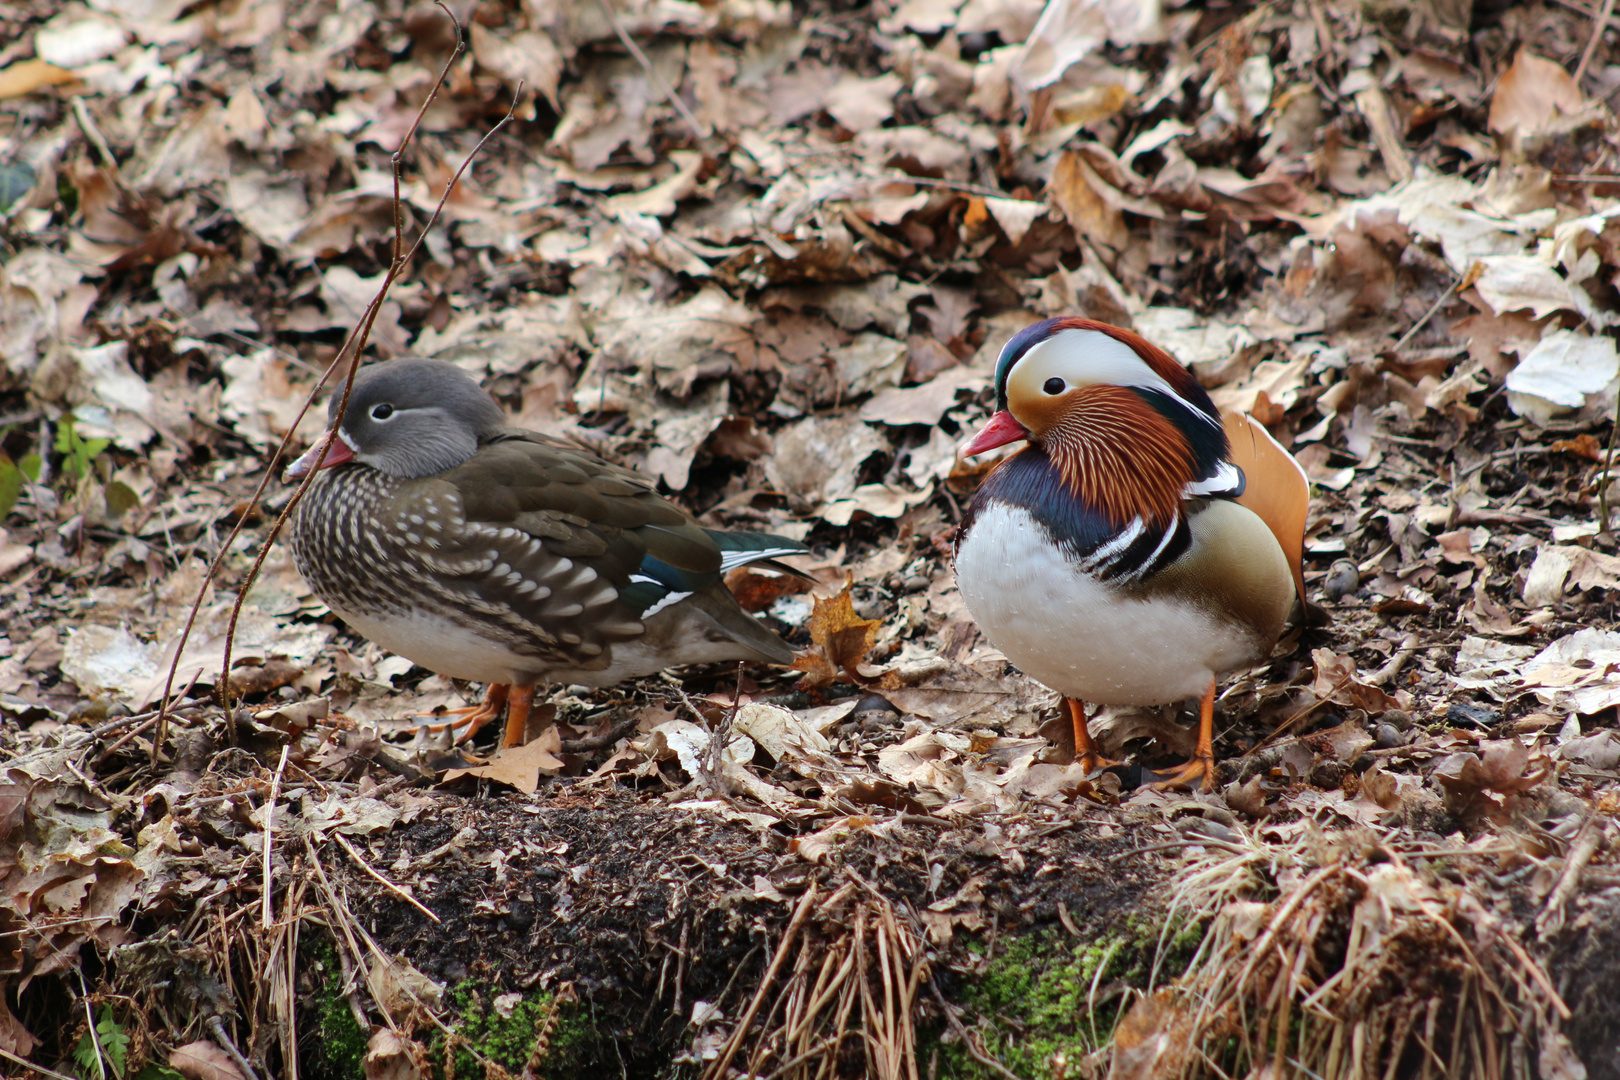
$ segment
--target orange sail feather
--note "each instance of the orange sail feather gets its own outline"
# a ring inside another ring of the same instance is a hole
[[[1302,551],[1308,512],[1309,488],[1307,477],[1294,457],[1272,437],[1266,428],[1247,414],[1228,412],[1221,417],[1232,449],[1232,461],[1243,470],[1247,481],[1244,493],[1236,501],[1260,517],[1277,540],[1290,566],[1299,600],[1306,602],[1302,568]]]

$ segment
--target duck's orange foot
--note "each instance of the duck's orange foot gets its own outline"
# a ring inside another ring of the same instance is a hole
[[[501,716],[507,709],[508,687],[501,684],[491,684],[483,701],[478,705],[444,710],[435,722],[424,725],[431,733],[437,734],[449,730],[452,734],[453,743],[457,744],[467,741],[491,721]]]
[[[1215,785],[1215,770],[1213,756],[1198,755],[1184,765],[1171,772],[1167,778],[1154,784],[1154,789],[1191,788],[1196,784],[1203,792],[1213,792]]]
[[[1120,765],[1122,762],[1105,757],[1094,749],[1091,749],[1075,755],[1074,762],[1080,765],[1087,776],[1091,775],[1103,769]]]

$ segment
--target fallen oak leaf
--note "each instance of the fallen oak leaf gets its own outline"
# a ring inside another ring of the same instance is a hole
[[[567,764],[555,755],[561,752],[560,735],[556,727],[552,725],[534,739],[520,746],[501,749],[485,763],[469,768],[453,768],[446,771],[440,783],[441,787],[448,786],[465,776],[489,780],[508,785],[528,795],[535,794],[540,776],[557,775]]]
[[[833,684],[841,671],[852,683],[863,684],[855,669],[874,645],[882,625],[881,620],[862,619],[854,610],[851,595],[852,578],[848,578],[841,592],[830,598],[815,597],[810,618],[811,650],[794,661],[792,668],[806,673],[799,684],[806,689],[817,689]]]
[[[1489,741],[1483,745],[1483,771],[1485,782],[1491,789],[1505,794],[1528,791],[1536,787],[1551,774],[1552,765],[1545,752],[1525,745],[1516,738]]]

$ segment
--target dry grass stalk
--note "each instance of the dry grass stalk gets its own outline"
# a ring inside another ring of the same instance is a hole
[[[1115,1045],[1113,1076],[1174,1077],[1233,1075],[1361,1080],[1440,1075],[1498,1078],[1530,1076],[1533,1047],[1557,1036],[1556,1022],[1570,1015],[1541,968],[1467,888],[1437,887],[1412,870],[1398,851],[1375,845],[1379,860],[1366,867],[1367,837],[1343,837],[1331,843],[1309,838],[1289,847],[1252,842],[1242,855],[1221,851],[1192,864],[1171,907],[1197,916],[1216,912],[1214,923],[1183,979],[1138,1001],[1122,1021]],[[1250,898],[1268,880],[1280,891],[1268,904]]]
[[[929,975],[923,939],[891,901],[872,890],[855,902],[853,883],[840,888],[821,907],[820,927],[840,929],[830,937],[800,934],[795,942],[791,924],[766,974],[726,1047],[752,1040],[743,1075],[751,1080],[826,1080],[851,1073],[880,1080],[919,1080],[915,1015],[918,995]],[[724,1075],[735,1055],[723,1053],[704,1076],[713,1079]],[[796,944],[790,974],[777,986],[775,977],[786,965],[787,947]],[[853,1059],[852,1039],[861,1045],[860,1066]],[[794,919],[810,912],[802,899]],[[854,904],[853,912],[840,913],[846,904]]]

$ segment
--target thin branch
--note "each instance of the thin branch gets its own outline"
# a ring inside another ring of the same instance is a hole
[[[957,1035],[968,1052],[979,1064],[1010,1080],[1023,1080],[1020,1076],[1010,1070],[1000,1062],[986,1054],[977,1044],[971,1033],[967,1031],[953,1009],[945,1000],[932,976],[927,981],[932,994],[945,1016],[948,1023]]]
[[[334,832],[330,834],[362,870],[391,892],[418,910],[437,924],[442,921],[436,914],[423,905],[400,886],[388,880],[366,862],[351,844],[341,833]]]
[[[1573,77],[1577,89],[1583,80],[1595,51],[1615,6],[1615,0],[1605,0],[1601,11],[1595,18],[1592,30]]]
[[[280,792],[281,784],[290,753],[291,743],[283,745],[279,761],[265,807],[265,815],[262,858],[261,924],[267,930],[273,925],[273,858],[274,836],[273,828],[275,808]]]
[[[415,116],[413,123],[392,158],[394,169],[394,256],[376,295],[367,307],[363,317],[304,404],[254,495],[255,502],[272,476],[292,433],[313,403],[315,395],[341,363],[348,362],[348,370],[333,411],[340,418],[346,412],[357,373],[359,358],[367,343],[381,307],[392,286],[437,221],[449,197],[470,163],[491,137],[512,119],[516,100],[506,116],[486,133],[447,183],[435,211],[412,246],[406,251],[403,236],[403,204],[398,190],[403,151],[420,124],[425,112],[447,79],[452,61],[463,47],[462,27],[447,7],[439,3],[456,30],[456,47]],[[222,666],[227,672],[241,613],[249,589],[258,576],[274,544],[322,466],[336,437],[335,430],[321,446],[315,461],[270,529],[236,597],[225,637]],[[229,683],[222,677],[221,705],[229,709]]]
[[[49,1077],[53,1080],[77,1080],[63,1074],[29,1061],[22,1057],[4,1048],[0,1048],[0,1057],[10,1061],[32,1072]]]
[[[653,88],[663,95],[680,116],[700,143],[708,137],[709,133],[684,102],[655,69],[649,59],[626,30],[609,0],[598,0],[620,41],[644,69]]]
[[[217,1014],[208,1017],[207,1026],[215,1041],[227,1054],[248,1080],[257,1080],[257,1075],[235,1044],[224,1027],[222,1019]]]
[[[740,1048],[756,1014],[763,1003],[766,992],[785,960],[790,946],[807,918],[818,891],[816,884],[812,882],[795,910],[776,952],[752,1000],[740,1018],[722,1055],[705,1075],[712,1080],[726,1076],[731,1062]]]
[[[1451,297],[1463,281],[1466,275],[1457,277],[1435,301],[1430,307],[1397,342],[1391,351],[1398,354],[1411,340],[1432,318]]]
[[[1611,514],[1608,498],[1611,470],[1615,453],[1617,436],[1620,436],[1620,397],[1617,396],[1615,414],[1611,424],[1610,437],[1606,445],[1602,468],[1597,481],[1597,497],[1600,519],[1598,525],[1600,534],[1607,534],[1611,532]]]
[[[74,96],[72,100],[72,107],[75,119],[81,131],[95,150],[103,166],[111,170],[117,170],[117,161],[104,136],[89,113],[82,96]]]

